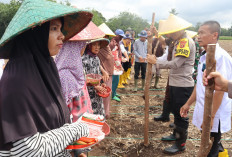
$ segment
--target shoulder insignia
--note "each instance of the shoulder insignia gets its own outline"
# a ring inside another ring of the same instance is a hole
[[[180,56],[189,57],[190,53],[189,42],[187,38],[183,38],[182,40],[181,38],[177,46],[175,56]]]

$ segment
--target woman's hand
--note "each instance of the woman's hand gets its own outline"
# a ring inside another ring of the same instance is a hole
[[[103,70],[103,74],[102,78],[104,82],[107,82],[109,80],[109,76],[108,72],[104,71]]]
[[[96,91],[100,93],[104,93],[107,92],[107,89],[99,85],[95,86],[94,86]]]

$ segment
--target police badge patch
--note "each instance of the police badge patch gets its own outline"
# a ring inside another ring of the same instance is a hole
[[[180,39],[179,43],[178,43],[176,51],[175,56],[180,56],[189,57],[190,53],[189,42],[187,38],[182,38],[184,39]]]

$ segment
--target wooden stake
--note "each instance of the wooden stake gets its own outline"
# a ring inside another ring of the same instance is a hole
[[[207,157],[208,153],[209,153],[212,146],[213,140],[214,139],[210,139],[210,132],[211,128],[210,123],[211,125],[212,106],[214,89],[214,80],[212,79],[208,81],[208,86],[206,86],[205,91],[205,95],[204,114],[202,128],[201,140],[201,144],[200,149],[198,153],[198,157]],[[206,65],[206,76],[208,76],[210,72],[214,72],[216,70],[216,66],[215,55],[216,44],[208,44],[207,48]]]
[[[152,64],[148,63],[147,64],[146,77],[144,93],[145,99],[145,117],[144,121],[145,119],[144,130],[144,145],[147,146],[149,145],[149,132],[148,134],[149,128],[149,90],[150,84],[152,73]],[[147,47],[148,49],[148,54],[152,55],[152,43],[153,33],[151,32],[153,32],[150,28],[151,35],[147,37],[148,43]],[[155,13],[153,13],[152,22],[151,26],[154,26],[155,20]],[[157,46],[159,42],[157,42],[156,48]],[[155,49],[154,54],[156,51]]]

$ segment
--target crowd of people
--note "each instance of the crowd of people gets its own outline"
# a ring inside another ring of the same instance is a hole
[[[134,68],[134,87],[132,91],[144,90],[147,63],[153,64],[152,72],[155,79],[154,88],[160,88],[158,84],[161,76],[160,69],[169,69],[162,114],[154,118],[155,121],[170,122],[170,113],[174,113],[173,134],[162,137],[162,141],[176,141],[173,145],[164,149],[164,153],[175,154],[184,151],[188,133],[189,122],[188,113],[191,105],[196,101],[193,117],[193,124],[201,131],[203,121],[205,88],[202,84],[207,86],[208,80],[214,77],[215,85],[215,91],[213,97],[213,104],[211,126],[211,137],[215,138],[208,157],[215,157],[225,150],[221,143],[221,134],[231,130],[231,107],[232,87],[232,73],[228,72],[232,70],[232,58],[218,43],[221,28],[217,21],[207,21],[202,24],[196,34],[185,30],[192,25],[185,20],[172,14],[165,20],[160,20],[158,30],[153,26],[149,29],[143,29],[138,35],[139,39],[135,39],[135,32],[130,28],[124,31],[119,28],[113,32],[104,23],[93,32],[103,31],[104,36],[98,37],[93,35],[89,38],[75,39],[77,34],[87,27],[93,16],[90,12],[82,11],[75,8],[43,0],[25,0],[10,23],[0,41],[0,122],[0,156],[86,156],[82,150],[66,150],[65,148],[75,140],[89,135],[89,129],[87,125],[77,120],[85,113],[101,115],[106,119],[110,119],[110,108],[111,100],[121,102],[120,95],[116,92],[118,88],[125,88],[131,78],[131,69]],[[206,76],[205,72],[207,49],[207,44],[216,44],[216,51],[215,55],[217,72],[213,72]],[[87,83],[89,75],[101,76],[100,84],[92,85]],[[147,37],[153,35],[152,54],[148,54],[147,49],[148,42]],[[98,93],[106,93],[106,87],[111,88],[111,96],[103,97]],[[138,88],[138,82],[141,74],[141,88]],[[34,12],[28,14],[27,9],[33,8]]]

